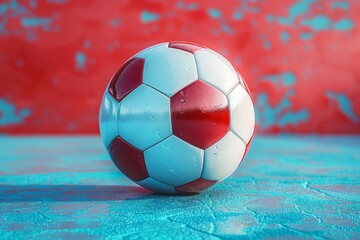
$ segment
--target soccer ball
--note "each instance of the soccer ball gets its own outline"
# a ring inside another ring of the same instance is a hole
[[[166,194],[193,194],[198,193],[208,188],[232,174],[243,159],[249,147],[253,134],[255,122],[254,110],[249,89],[244,80],[224,57],[212,50],[195,44],[183,42],[170,42],[152,46],[138,53],[125,62],[121,67],[112,77],[103,96],[99,115],[100,129],[102,140],[111,158],[120,171],[136,183],[141,186],[156,192]]]

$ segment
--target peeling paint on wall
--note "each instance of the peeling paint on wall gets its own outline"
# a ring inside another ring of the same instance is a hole
[[[11,99],[11,104],[6,100],[6,109],[15,109],[11,115],[13,120],[1,120],[13,123],[0,130],[7,133],[98,133],[97,114],[102,95],[110,77],[129,57],[146,47],[160,42],[185,40],[207,46],[223,54],[240,72],[250,86],[257,113],[257,133],[293,132],[298,133],[360,133],[360,108],[359,61],[360,17],[357,11],[360,7],[360,2],[347,0],[324,1],[316,0],[280,1],[222,1],[209,2],[204,0],[192,2],[186,1],[138,2],[109,0],[106,4],[96,0],[82,1],[52,0],[44,1],[21,1],[10,0],[0,3],[0,96],[4,99]],[[27,106],[23,112],[14,106]]]

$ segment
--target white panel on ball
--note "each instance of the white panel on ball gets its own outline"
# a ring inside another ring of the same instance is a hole
[[[146,85],[142,84],[133,91],[120,102],[118,121],[118,128],[119,134],[124,140],[141,150],[144,150],[161,141],[172,134],[170,108],[170,99],[161,93]]]
[[[211,49],[209,49],[207,50],[214,54],[224,63],[229,66],[232,70],[236,71],[230,62],[223,56],[217,52]]]
[[[103,97],[100,109],[99,116],[99,126],[102,139],[102,140],[107,149],[114,138],[115,139],[118,135],[117,122],[117,118],[119,103],[106,91]]]
[[[191,53],[181,50],[173,48],[167,48],[161,50],[154,54],[150,57],[145,60],[145,63],[143,77],[143,82],[148,85],[160,91],[170,97],[180,90],[184,87],[198,79],[197,71],[194,57]]]
[[[205,150],[204,162],[204,166],[203,171],[201,177],[207,180],[218,181],[223,179],[227,177],[232,174],[240,163],[245,151],[246,146],[240,138],[230,131],[216,143],[210,147]]]
[[[227,60],[219,57],[219,54],[213,52],[212,50],[205,49],[199,51],[195,53],[195,58],[197,66],[198,71],[199,79],[204,81],[212,85],[217,88],[221,91],[226,94],[234,87],[238,84],[238,80],[237,73]]]
[[[232,90],[228,96],[230,111],[230,127],[237,135],[241,137],[243,141],[247,144],[252,136],[254,131],[255,123],[255,116],[253,104],[251,99],[244,87],[239,85]]]
[[[176,187],[198,179],[201,175],[203,164],[203,159],[204,151],[172,135],[170,137],[145,151],[144,154],[145,163],[149,176],[160,182]]]
[[[141,186],[151,190],[159,193],[170,194],[175,194],[176,192],[174,188],[174,187],[168,185],[155,180],[150,177],[147,178],[141,181],[135,182]]]
[[[244,80],[240,74],[236,74],[238,75],[239,82],[245,89],[246,87],[246,86],[244,82]]]
[[[148,58],[155,53],[163,49],[168,48],[168,42],[164,43],[162,43],[154,45],[145,49],[141,51],[132,57],[134,57],[142,58],[146,59]]]

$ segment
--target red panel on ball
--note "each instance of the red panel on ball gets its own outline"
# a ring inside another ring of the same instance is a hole
[[[191,53],[195,53],[197,51],[206,48],[204,47],[193,43],[185,42],[172,42],[167,45],[171,48],[174,48],[186,51]]]
[[[229,131],[230,116],[227,99],[225,95],[214,87],[200,80],[198,80],[184,88],[171,97],[171,104],[172,126],[174,135],[195,146],[204,149],[210,146],[223,137]]]
[[[113,140],[109,147],[109,153],[112,159],[115,164],[126,176],[135,181],[145,180],[148,176],[144,160],[143,152],[128,143],[124,140],[118,136],[118,137]]]
[[[113,77],[110,82],[109,88],[109,92],[117,101],[121,101],[125,97],[132,91],[142,83],[143,70],[144,66],[145,59],[141,58],[133,58],[125,62],[122,66],[116,73]]]
[[[196,180],[186,184],[179,186],[175,188],[176,192],[180,194],[196,194],[209,188],[214,185],[217,181],[211,181],[200,178]]]

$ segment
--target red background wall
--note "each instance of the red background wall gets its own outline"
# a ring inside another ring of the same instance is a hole
[[[76,1],[56,0],[30,1],[4,1],[0,3],[0,133],[98,133],[97,113],[102,94],[111,75],[125,60],[138,51],[153,44],[166,41],[181,40],[190,41],[210,47],[227,57],[246,79],[252,91],[257,115],[257,133],[295,132],[300,133],[360,133],[360,1],[303,0],[261,1],[123,1],[80,0]]]

